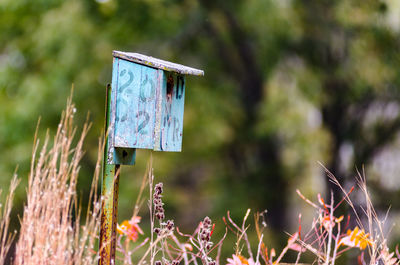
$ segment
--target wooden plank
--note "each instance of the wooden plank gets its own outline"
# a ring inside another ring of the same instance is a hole
[[[140,64],[149,66],[154,68],[175,72],[181,74],[187,74],[199,76],[204,76],[204,71],[190,67],[155,58],[150,56],[143,55],[138,53],[134,53],[117,51],[113,51],[113,56],[119,58],[123,59]]]
[[[139,90],[138,111],[135,116],[137,123],[135,130],[135,132],[137,135],[137,143],[133,146],[136,148],[153,149],[154,143],[154,129],[156,113],[156,102],[158,79],[158,70],[153,68],[147,67],[141,67],[141,84]]]
[[[105,159],[107,164],[115,164],[114,157],[114,132],[115,124],[116,108],[115,110],[116,102],[116,95],[118,83],[118,75],[119,63],[120,59],[114,58],[113,62],[112,85],[107,97],[107,101],[109,101],[107,104],[108,111],[106,113],[106,122],[107,126],[106,137],[107,141],[106,146],[106,157]]]
[[[137,141],[137,136],[136,129],[138,125],[136,116],[139,110],[138,105],[140,93],[141,70],[142,66],[124,60],[120,60],[118,72],[118,77],[116,89],[117,96],[116,103],[115,130],[114,145],[118,147],[135,148]]]
[[[167,151],[180,152],[182,147],[182,142],[184,107],[185,85],[185,77],[181,75],[177,75],[166,72],[164,72],[166,82],[163,83],[162,92],[162,99],[160,133],[160,139],[155,145],[154,151]]]
[[[150,67],[144,66],[124,60],[120,60],[118,73],[117,98],[115,123],[115,132],[114,143],[115,147],[149,149],[153,149],[154,143],[154,129],[156,113],[157,92],[157,88],[160,84],[158,77],[158,70]]]
[[[163,99],[162,94],[165,93],[163,88],[166,81],[164,73],[164,71],[160,69],[158,69],[158,78],[157,76],[158,84],[157,88],[156,107],[156,114],[154,132],[154,145],[153,149],[157,151],[161,151],[161,127],[162,113]]]

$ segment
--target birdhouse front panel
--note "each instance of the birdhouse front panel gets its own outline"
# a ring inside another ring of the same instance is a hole
[[[156,113],[156,100],[160,90],[162,78],[162,71],[152,68],[134,63],[124,60],[116,59],[120,62],[118,64],[116,86],[116,106],[115,129],[114,146],[119,147],[149,149],[153,149],[154,143],[154,129]]]

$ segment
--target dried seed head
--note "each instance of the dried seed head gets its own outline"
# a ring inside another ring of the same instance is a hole
[[[211,244],[209,248],[208,246],[208,242],[209,244],[211,237],[211,224],[212,224],[211,220],[208,216],[206,217],[205,217],[202,223],[202,227],[199,233],[200,240],[204,243],[204,247],[207,249],[209,249],[211,248]]]
[[[154,228],[154,233],[157,233],[155,234],[160,235],[161,232],[160,228]]]
[[[208,242],[210,239],[210,232],[208,230],[204,230],[203,232],[202,230],[200,237],[202,241]]]
[[[172,264],[170,265],[178,265],[180,263],[176,260],[172,261]]]
[[[161,261],[157,261],[156,260],[155,265],[162,265],[162,262]]]
[[[158,183],[157,185],[156,183],[154,190],[155,190],[155,194],[156,194],[160,195],[163,191],[163,183]]]
[[[168,230],[172,231],[174,228],[174,221],[172,220],[168,220],[166,226]]]
[[[161,198],[155,198],[154,201],[153,200],[155,206],[161,206],[162,208],[162,202]]]
[[[159,183],[155,185],[154,190],[155,191],[153,201],[155,213],[154,213],[156,218],[159,220],[163,220],[165,217],[162,200],[161,199],[162,196],[161,196],[163,184],[161,183]]]
[[[158,220],[163,220],[165,217],[164,213],[160,212],[157,212],[156,215],[155,215]]]

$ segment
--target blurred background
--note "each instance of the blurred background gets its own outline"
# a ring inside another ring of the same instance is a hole
[[[38,118],[42,117],[38,134],[43,137],[47,128],[54,133],[73,83],[78,128],[82,127],[88,112],[93,126],[86,141],[86,154],[83,160],[79,188],[83,197],[87,197],[97,156],[98,139],[104,130],[105,85],[111,82],[112,50],[137,52],[205,70],[205,77],[188,77],[185,104],[183,151],[179,153],[153,153],[156,181],[164,181],[167,218],[173,218],[182,231],[189,232],[207,215],[217,222],[218,231],[225,230],[221,218],[229,210],[236,221],[240,222],[249,207],[253,212],[267,210],[267,245],[279,249],[287,240],[286,232],[297,231],[299,213],[303,212],[304,226],[311,223],[313,212],[296,194],[296,188],[313,201],[319,192],[329,200],[329,190],[333,190],[338,202],[342,197],[340,191],[330,184],[319,161],[336,176],[346,189],[354,185],[354,176],[364,169],[369,183],[371,195],[379,214],[384,214],[391,207],[387,222],[388,236],[392,245],[400,240],[400,227],[392,225],[400,219],[400,68],[400,0],[229,0],[7,0],[0,0],[0,187],[6,191],[16,166],[21,180],[15,204],[13,227],[17,229],[24,201],[34,133]],[[144,150],[137,153],[137,166],[122,168],[119,213],[120,221],[131,216],[137,192],[151,152]],[[232,253],[233,245],[227,245],[224,253]],[[354,200],[363,203],[356,191]],[[141,215],[147,215],[145,205]]]

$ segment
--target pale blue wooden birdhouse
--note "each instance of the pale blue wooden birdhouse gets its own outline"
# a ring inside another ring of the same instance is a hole
[[[186,75],[204,75],[204,71],[135,53],[114,51],[112,82],[108,126],[108,141],[107,164],[134,164],[135,156],[135,149],[152,149],[156,151],[170,151],[181,152],[182,140]]]

